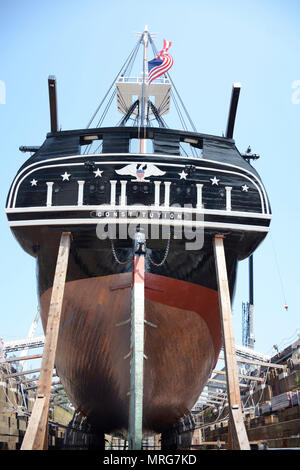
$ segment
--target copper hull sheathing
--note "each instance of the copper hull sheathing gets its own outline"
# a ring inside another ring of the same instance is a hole
[[[66,282],[56,358],[56,368],[67,393],[74,406],[84,414],[98,430],[107,432],[128,427],[130,376],[130,323],[118,325],[130,318],[131,304],[131,272],[113,275],[77,280]],[[210,375],[217,359],[221,346],[221,330],[218,306],[218,293],[214,290],[188,282],[153,274],[146,273],[145,286],[145,319],[156,326],[145,325],[144,402],[144,412],[143,423],[144,429],[160,432],[184,415],[194,405]],[[44,330],[46,325],[51,293],[50,288],[41,295],[41,313]]]

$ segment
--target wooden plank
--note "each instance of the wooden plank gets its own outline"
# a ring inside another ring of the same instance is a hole
[[[29,370],[28,371],[18,372],[6,375],[5,377],[4,375],[4,379],[7,379],[20,376],[32,374],[39,372],[40,372],[40,368],[37,369]]]
[[[215,261],[218,289],[221,321],[223,337],[223,342],[226,370],[227,392],[229,402],[230,414],[231,419],[230,424],[233,449],[250,450],[250,447],[245,428],[242,414],[238,368],[236,358],[234,336],[232,323],[231,304],[227,273],[224,245],[224,236],[218,234],[214,239],[214,247]]]
[[[241,401],[239,387],[238,369],[235,352],[235,346],[231,315],[231,302],[228,284],[227,271],[223,240],[224,236],[216,236],[214,240],[215,257],[220,309],[224,348],[224,353],[226,365],[226,376],[228,388],[228,395],[230,406],[236,405],[241,406]]]
[[[22,443],[21,450],[43,450],[41,449],[35,448],[34,443],[34,439],[37,433],[44,435],[45,433],[44,429],[45,425],[45,421],[46,421],[44,416],[48,411],[47,401],[45,396],[38,396],[35,402],[30,418],[26,432]]]
[[[43,356],[40,354],[36,355],[34,355],[22,357],[13,357],[7,358],[2,362],[7,363],[12,363],[20,361],[30,360],[40,358]],[[1,364],[1,360],[0,362]]]
[[[283,438],[292,436],[299,433],[300,427],[300,418],[294,419],[282,422],[275,423],[263,426],[261,425],[255,428],[248,429],[248,435],[250,440],[270,439],[279,438]]]
[[[250,446],[244,422],[241,408],[237,406],[231,408],[230,412],[231,416],[231,422],[230,429],[233,435],[232,434],[233,439],[237,444],[238,449],[243,450],[250,450]]]
[[[25,436],[20,450],[43,450],[47,432],[47,425],[51,386],[57,343],[65,283],[70,247],[71,233],[62,233],[59,248],[49,310],[41,368],[38,391],[38,397],[34,405]]]
[[[236,358],[237,362],[242,363],[251,364],[255,365],[268,367],[272,368],[285,370],[287,369],[287,365],[278,364],[256,360],[241,358],[237,356]],[[220,355],[218,359],[220,360],[224,360],[224,356],[222,356]]]
[[[208,379],[208,383],[216,383],[223,384],[224,386],[228,383],[226,381],[215,379]],[[241,388],[249,388],[249,386],[245,384],[240,383],[239,386]],[[210,384],[207,386],[211,386]]]
[[[264,381],[266,380],[260,377],[256,377],[245,375],[238,374],[239,378],[250,380],[262,382],[266,382]],[[213,373],[222,375],[226,375],[226,373],[225,371],[221,371],[213,370],[212,374]]]

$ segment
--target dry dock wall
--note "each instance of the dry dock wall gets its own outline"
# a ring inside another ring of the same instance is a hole
[[[27,427],[28,420],[34,404],[36,392],[33,390],[23,390],[20,381],[15,378],[5,379],[5,376],[14,371],[9,365],[0,365],[0,450],[19,450]],[[54,406],[50,409],[49,416],[49,447],[60,447],[63,445],[66,428],[74,415],[61,406]]]

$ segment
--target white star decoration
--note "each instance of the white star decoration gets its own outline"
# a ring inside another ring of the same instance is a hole
[[[102,177],[103,170],[99,170],[99,169],[98,167],[96,171],[94,171],[95,177]]]
[[[63,179],[64,182],[66,180],[69,181],[69,176],[70,178],[71,174],[68,174],[65,170],[65,173],[61,175]]]
[[[216,178],[216,176],[213,177],[215,178],[210,178],[210,179],[212,183],[212,185],[218,185],[218,184],[220,180]]]
[[[32,187],[33,186],[37,186],[37,180],[34,179],[30,181]]]
[[[242,186],[242,191],[248,192],[249,187],[245,184],[245,185]]]
[[[186,171],[182,170],[182,172],[177,174],[180,176],[180,179],[186,179],[186,178],[188,175],[189,174],[184,172]]]

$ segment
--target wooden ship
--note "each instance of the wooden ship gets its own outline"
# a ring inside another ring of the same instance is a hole
[[[144,230],[146,242],[145,261],[145,314],[143,392],[143,430],[164,433],[191,410],[213,370],[222,345],[222,337],[212,239],[217,234],[225,235],[226,261],[230,292],[233,297],[238,262],[251,255],[267,234],[271,218],[270,204],[262,181],[250,162],[251,154],[241,155],[232,137],[239,91],[239,85],[233,87],[226,136],[207,135],[193,130],[168,129],[164,119],[169,110],[174,87],[168,71],[172,64],[168,50],[170,44],[165,41],[163,50],[148,65],[147,48],[149,44],[155,47],[151,36],[146,27],[135,47],[143,46],[143,74],[135,79],[126,75],[130,61],[126,62],[114,86],[118,109],[123,115],[121,122],[113,127],[90,127],[73,130],[58,130],[55,77],[49,77],[51,131],[41,146],[21,149],[33,153],[21,167],[13,181],[7,198],[6,211],[9,225],[15,237],[24,250],[36,259],[38,270],[38,289],[42,322],[46,326],[59,243],[62,232],[70,232],[72,237],[55,362],[56,370],[67,393],[76,410],[82,414],[99,434],[127,430],[129,418],[130,362],[131,328],[130,324],[133,253],[133,235],[139,227]]]

